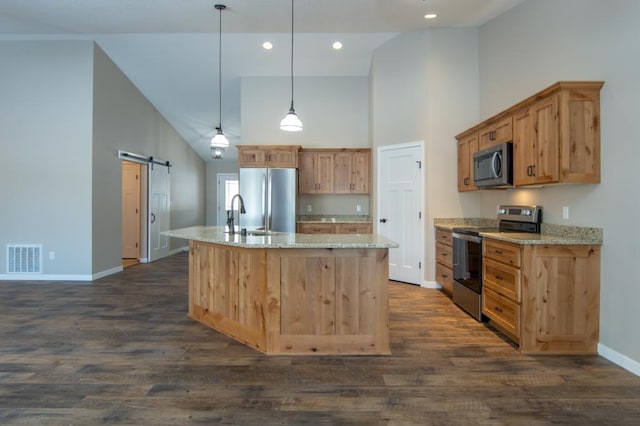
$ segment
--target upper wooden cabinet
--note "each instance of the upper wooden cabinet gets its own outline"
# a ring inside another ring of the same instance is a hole
[[[333,192],[334,180],[333,153],[325,151],[314,151],[302,150],[299,154],[299,193],[314,194],[328,194]]]
[[[600,91],[604,83],[600,81],[586,82],[559,82],[551,86],[457,136],[458,144],[458,161],[459,191],[467,191],[471,189],[463,180],[469,174],[466,161],[460,159],[470,149],[460,145],[463,140],[471,141],[475,132],[478,139],[477,145],[480,150],[495,144],[512,140],[514,153],[513,166],[514,186],[574,183],[600,183]]]
[[[368,194],[370,191],[370,167],[371,159],[370,150],[359,150],[355,151],[342,151],[334,154],[334,192],[340,194]]]
[[[371,154],[369,149],[302,149],[299,154],[299,193],[314,194],[369,194],[370,190],[371,171]]]
[[[478,151],[478,131],[473,131],[458,136],[457,156],[458,166],[458,191],[463,192],[477,190],[478,188],[474,185],[472,172],[473,168],[473,154]]]
[[[513,124],[513,120],[511,116],[492,122],[490,122],[483,126],[478,132],[479,145],[478,149],[482,150],[491,146],[506,142],[512,141]]]
[[[250,167],[259,168],[265,167],[274,168],[298,168],[298,153],[301,146],[285,145],[238,145],[238,161],[239,167],[244,168]]]
[[[521,110],[514,119],[514,184],[520,186],[553,183],[600,183],[600,112],[599,93],[603,83],[595,82],[592,83],[563,83],[556,92]]]

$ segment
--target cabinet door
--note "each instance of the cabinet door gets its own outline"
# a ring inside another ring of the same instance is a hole
[[[317,156],[315,152],[311,152],[301,151],[299,154],[299,164],[298,187],[298,193],[313,193],[317,192],[316,179]]]
[[[514,185],[516,186],[532,184],[534,181],[534,177],[532,173],[532,167],[535,161],[534,148],[532,141],[533,137],[531,109],[527,108],[515,114],[513,122],[513,150],[514,154],[513,163],[513,171]]]
[[[353,160],[352,153],[348,152],[339,152],[334,155],[334,192],[340,194],[351,193],[352,177],[352,162]]]
[[[298,168],[298,151],[295,149],[272,149],[274,150],[269,150],[267,159],[268,161],[269,167],[276,168]]]
[[[238,159],[239,167],[266,167],[267,165],[268,152],[266,150],[258,148],[250,148],[238,147],[239,152],[238,155]]]
[[[510,116],[508,117],[483,127],[479,132],[479,150],[481,150],[500,143],[512,141],[513,135],[513,131],[512,127],[513,123],[513,118]]]
[[[321,194],[333,193],[334,183],[334,155],[330,152],[318,152],[316,162],[316,180],[317,188],[316,193]]]
[[[537,184],[558,182],[559,178],[559,157],[558,134],[558,96],[554,96],[550,98],[540,102],[532,107],[533,141],[535,160],[533,167],[534,182]]]
[[[585,245],[576,246],[568,245],[526,245],[524,249],[522,278],[523,328],[523,338],[520,346],[524,353],[533,352],[560,353],[596,353],[599,335],[600,277],[600,247]]]
[[[477,152],[478,148],[478,136],[476,132],[463,138],[458,143],[458,191],[460,192],[476,190],[473,180],[472,169],[473,171],[473,153]]]
[[[358,194],[370,194],[370,169],[371,157],[370,152],[354,152],[352,156],[352,163],[353,167],[352,176],[352,188],[351,193]]]

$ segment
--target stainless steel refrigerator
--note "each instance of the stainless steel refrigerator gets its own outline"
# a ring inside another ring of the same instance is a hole
[[[239,193],[243,197],[246,213],[238,216],[240,220],[240,226],[249,230],[261,229],[282,232],[296,232],[296,211],[297,205],[296,201],[297,189],[297,169],[289,168],[241,168],[239,175]]]

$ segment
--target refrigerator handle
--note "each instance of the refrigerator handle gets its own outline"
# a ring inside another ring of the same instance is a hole
[[[267,204],[267,208],[266,221],[267,221],[265,229],[267,230],[271,230],[272,224],[272,193],[273,189],[272,184],[272,174],[268,168],[267,170],[267,199],[266,197]]]
[[[262,211],[262,223],[263,229],[267,230],[266,226],[267,220],[267,196],[266,198],[267,190],[267,178],[266,173],[262,175],[262,183],[261,187],[262,191],[262,195],[261,197],[262,203],[261,207]]]

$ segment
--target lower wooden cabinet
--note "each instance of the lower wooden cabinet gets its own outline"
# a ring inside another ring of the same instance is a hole
[[[333,222],[329,223],[297,223],[297,233],[314,234],[372,234],[372,224],[368,222],[358,223]]]
[[[452,249],[452,233],[450,230],[436,229],[436,282],[442,286],[443,291],[451,295],[453,290]]]
[[[596,353],[599,339],[599,313],[600,247],[596,245],[521,245],[487,238],[483,238],[483,286],[482,311],[494,325],[519,345],[521,351],[525,353],[537,353],[560,354]]]

